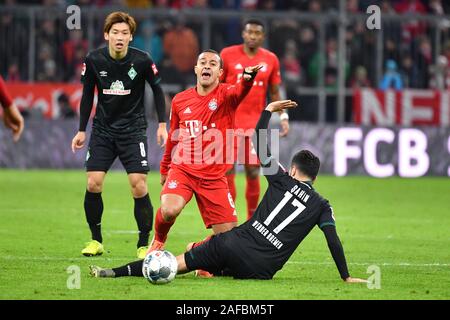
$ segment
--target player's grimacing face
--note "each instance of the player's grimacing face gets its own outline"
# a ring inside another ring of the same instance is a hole
[[[265,38],[264,30],[262,26],[255,24],[246,24],[242,33],[242,35],[245,45],[251,49],[255,49],[260,47],[263,43]]]
[[[223,70],[220,66],[220,58],[217,54],[210,52],[205,52],[200,54],[198,58],[197,63],[194,69],[197,77],[197,81],[203,86],[208,86],[216,82],[221,75]]]
[[[109,48],[117,52],[122,52],[126,50],[129,44],[132,39],[132,37],[129,25],[126,23],[122,22],[113,24],[109,32],[104,34],[105,40],[109,41]]]

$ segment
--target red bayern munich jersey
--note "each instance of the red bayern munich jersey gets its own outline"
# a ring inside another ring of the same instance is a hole
[[[170,129],[165,152],[161,161],[160,168],[161,174],[168,174],[169,168],[176,167],[196,177],[208,180],[215,180],[223,177],[227,170],[226,162],[232,162],[233,158],[230,154],[231,146],[225,142],[233,140],[227,138],[227,129],[234,129],[234,117],[237,107],[252,87],[251,82],[242,81],[238,84],[234,85],[220,83],[212,92],[205,96],[199,95],[195,87],[186,90],[173,97],[170,121]]]
[[[221,78],[222,82],[233,84],[239,82],[244,68],[262,63],[263,68],[259,71],[254,81],[253,88],[250,94],[246,96],[237,109],[235,119],[235,127],[245,129],[254,129],[261,114],[266,105],[267,90],[269,85],[276,85],[281,83],[279,60],[275,54],[264,48],[259,48],[256,55],[252,58],[249,58],[244,51],[244,44],[224,48],[221,52],[221,57],[223,61],[223,66],[224,72]]]

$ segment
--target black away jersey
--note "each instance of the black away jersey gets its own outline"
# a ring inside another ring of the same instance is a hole
[[[159,76],[158,71],[154,63],[148,54],[130,46],[126,55],[123,59],[116,60],[111,57],[108,51],[108,47],[104,47],[90,52],[87,56],[84,63],[81,80],[85,86],[96,86],[98,93],[98,99],[96,111],[93,123],[93,130],[100,134],[114,136],[140,134],[146,129],[147,125],[144,107],[144,102],[145,80],[151,85],[155,85],[161,80]]]
[[[230,249],[243,258],[252,257],[252,265],[262,274],[268,278],[272,278],[275,273],[281,269],[300,243],[317,224],[321,228],[326,225],[334,225],[335,222],[332,209],[327,200],[323,198],[314,190],[310,184],[298,181],[288,175],[280,165],[274,175],[266,175],[269,185],[263,198],[251,219],[237,228],[233,229],[235,237],[230,238],[228,244]]]

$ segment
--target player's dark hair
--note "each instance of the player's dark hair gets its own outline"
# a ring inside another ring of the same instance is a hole
[[[129,25],[131,35],[133,35],[136,30],[136,23],[133,17],[129,15],[130,14],[123,12],[117,11],[109,14],[105,20],[104,25],[104,33],[109,33],[110,30],[114,24],[119,23],[125,23]]]
[[[208,52],[211,53],[216,54],[219,58],[220,64],[220,68],[223,68],[223,62],[219,52],[216,51],[212,49],[205,49],[207,50],[203,50],[199,55],[202,55],[200,54]]]
[[[261,20],[253,18],[251,18],[246,20],[245,20],[243,24],[242,29],[245,29],[246,25],[249,24],[261,26],[263,30],[264,33],[265,29],[263,22]]]
[[[293,165],[304,174],[313,180],[317,177],[319,171],[320,165],[320,161],[318,157],[308,150],[301,150],[295,154],[292,160],[291,164]]]

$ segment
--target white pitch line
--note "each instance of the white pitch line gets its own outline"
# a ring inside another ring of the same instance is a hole
[[[369,263],[351,262],[346,264],[349,264],[347,265],[367,266],[371,265],[386,266],[397,266],[404,267],[402,266],[411,267],[450,267],[450,263],[422,263],[424,264],[416,263],[412,263],[402,262],[396,263],[384,262],[376,263],[378,262]],[[335,265],[335,263],[333,262],[323,262],[303,261],[290,261],[286,262],[289,264],[312,265]]]
[[[46,261],[106,261],[120,261],[133,260],[133,257],[116,257],[112,258],[104,256],[102,257],[39,257],[9,256],[1,256],[0,259],[3,260],[23,260]],[[411,267],[450,267],[450,263],[408,263],[404,262],[396,263],[390,263],[388,262],[376,263],[377,262],[369,263],[351,262],[347,265],[367,266],[371,265],[386,266]],[[324,262],[302,261],[288,261],[287,264],[308,265],[334,265],[334,262]]]
[[[83,261],[81,260],[88,261],[120,261],[129,260],[129,261],[133,260],[133,257],[121,257],[123,258],[118,257],[114,258],[104,257],[30,257],[16,256],[18,257],[12,256],[3,256],[5,257],[0,257],[0,260],[23,260],[46,261]],[[136,260],[135,257],[134,260]]]

